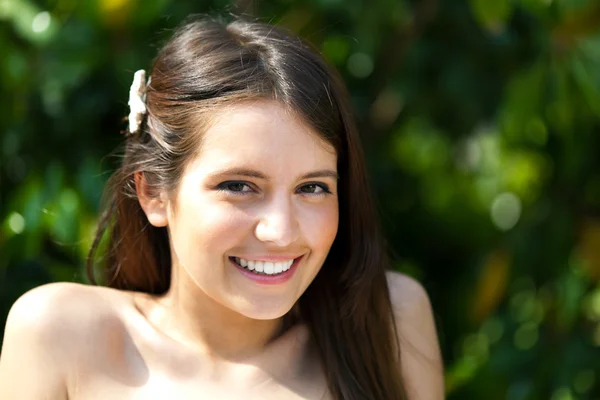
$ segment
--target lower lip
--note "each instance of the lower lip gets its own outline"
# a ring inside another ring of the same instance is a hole
[[[260,284],[267,285],[276,285],[281,284],[287,281],[291,278],[295,271],[302,257],[298,257],[300,258],[295,259],[293,263],[290,268],[286,271],[276,275],[272,275],[257,274],[250,271],[241,266],[236,263],[231,259],[228,260],[246,277]]]

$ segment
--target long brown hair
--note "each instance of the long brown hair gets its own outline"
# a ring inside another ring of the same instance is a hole
[[[238,20],[228,23],[201,16],[192,16],[179,27],[154,60],[146,99],[148,112],[139,133],[127,136],[122,165],[112,176],[107,187],[107,202],[88,260],[88,274],[94,283],[94,258],[104,233],[108,231],[105,256],[102,265],[107,285],[115,288],[161,294],[169,289],[171,274],[171,258],[167,230],[150,225],[138,202],[133,174],[141,170],[153,188],[176,189],[182,170],[200,144],[202,127],[209,123],[211,112],[223,104],[251,99],[267,99],[276,100],[300,117],[337,150],[339,183],[338,194],[340,221],[336,238],[321,270],[298,302],[301,318],[309,328],[319,351],[330,391],[337,400],[380,399],[406,399],[400,364],[400,352],[385,273],[388,261],[370,193],[363,155],[347,92],[341,78],[307,43],[278,27],[251,21]]]

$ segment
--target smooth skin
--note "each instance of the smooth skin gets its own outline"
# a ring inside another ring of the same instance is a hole
[[[335,152],[304,123],[273,101],[259,101],[222,109],[204,135],[197,156],[187,165],[176,193],[151,193],[142,174],[136,174],[137,196],[151,224],[169,227],[173,263],[172,284],[167,294],[156,296],[69,283],[57,283],[39,287],[23,295],[13,306],[8,318],[0,361],[0,398],[25,400],[112,399],[330,399],[316,352],[305,325],[296,325],[280,336],[282,315],[286,314],[318,273],[337,232],[338,208]],[[402,347],[402,365],[411,400],[436,400],[444,398],[442,362],[431,307],[426,292],[419,283],[401,274],[389,272],[388,279]],[[279,285],[266,286],[246,278],[231,261],[230,256],[256,260],[272,257],[302,258],[291,280]]]

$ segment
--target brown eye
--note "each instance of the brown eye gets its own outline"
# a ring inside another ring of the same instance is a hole
[[[229,182],[224,182],[218,185],[217,188],[220,191],[238,195],[253,192],[253,190],[248,184],[244,182],[232,181],[227,181]]]
[[[301,193],[315,195],[322,195],[330,193],[328,186],[324,184],[310,183],[312,184],[308,184],[301,186],[299,190]]]
[[[231,191],[239,192],[243,192],[246,185],[242,183],[231,183],[227,185],[227,189]]]

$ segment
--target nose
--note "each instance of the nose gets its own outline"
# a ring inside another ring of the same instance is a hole
[[[269,242],[279,247],[286,247],[298,240],[299,232],[298,222],[293,207],[292,200],[284,195],[280,195],[266,203],[262,210],[258,223],[255,229],[255,234],[258,239],[263,242]]]

